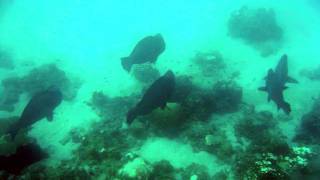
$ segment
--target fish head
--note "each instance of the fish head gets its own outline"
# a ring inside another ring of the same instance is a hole
[[[48,95],[50,100],[50,104],[54,107],[58,106],[62,101],[63,97],[63,95],[59,88],[55,87],[51,87],[51,88],[47,90]]]
[[[137,116],[136,109],[134,108],[130,110],[129,111],[127,114],[126,121],[129,126],[134,120]]]

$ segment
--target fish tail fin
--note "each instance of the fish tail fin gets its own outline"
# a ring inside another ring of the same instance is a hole
[[[121,62],[122,66],[126,71],[130,72],[132,64],[131,65],[131,61],[130,57],[123,57],[122,59],[121,57]]]
[[[137,116],[135,109],[134,107],[133,109],[129,110],[128,114],[127,112],[127,116],[126,120],[127,124],[129,124],[130,125]]]

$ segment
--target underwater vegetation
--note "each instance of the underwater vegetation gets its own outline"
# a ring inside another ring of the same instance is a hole
[[[69,101],[73,100],[76,97],[78,89],[80,88],[81,84],[79,80],[68,77],[66,73],[60,69],[54,64],[46,64],[48,65],[43,65],[32,70],[26,75],[21,77],[10,77],[2,80],[3,91],[3,95],[0,101],[0,110],[4,111],[8,111],[10,112],[14,110],[14,106],[19,100],[20,94],[26,93],[30,97],[36,93],[54,86],[61,89],[63,96],[64,100]]]
[[[275,12],[273,9],[261,8],[250,8],[245,6],[232,13],[230,18],[228,22],[229,35],[234,38],[240,39],[255,48],[260,52],[262,56],[268,56],[273,54],[278,51],[280,46],[283,39],[283,31],[277,21]]]

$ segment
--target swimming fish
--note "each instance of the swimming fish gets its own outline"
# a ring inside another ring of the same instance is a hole
[[[278,108],[278,109],[282,109],[286,114],[290,114],[291,110],[291,107],[289,103],[284,100],[283,91],[288,88],[285,84],[288,82],[289,83],[298,83],[298,81],[288,76],[288,59],[287,55],[283,55],[278,63],[278,64],[275,70],[269,69],[268,72],[267,76],[265,78],[266,84],[264,87],[260,87],[259,89],[260,91],[264,91],[268,93],[268,102],[271,100],[275,102]]]
[[[7,133],[11,135],[13,138],[16,136],[20,129],[29,127],[30,126],[36,122],[46,117],[49,121],[53,121],[53,112],[56,107],[61,103],[62,99],[62,94],[60,90],[56,88],[49,88],[49,89],[37,93],[33,96],[24,109],[18,121],[13,124],[8,130]]]
[[[124,69],[130,72],[131,68],[134,64],[142,64],[148,62],[155,63],[158,57],[165,49],[165,43],[163,38],[161,34],[157,34],[153,36],[148,36],[139,41],[136,45],[131,53],[128,57],[121,58],[121,62]]]
[[[165,109],[166,105],[174,91],[175,85],[175,77],[172,71],[170,70],[169,70],[162,76],[153,83],[147,90],[143,96],[139,103],[137,103],[135,107],[130,110],[127,114],[127,124],[131,124],[136,117],[139,116],[146,115],[150,113],[157,108]]]
[[[8,156],[1,155],[0,158],[0,170],[4,170],[12,174],[18,175],[26,168],[33,164],[49,157],[49,155],[40,148],[40,146],[34,143],[28,143],[30,144],[23,145],[18,147],[15,153]]]

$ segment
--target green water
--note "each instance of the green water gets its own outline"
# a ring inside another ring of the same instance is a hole
[[[76,152],[81,143],[75,143],[69,140],[65,143],[60,143],[69,138],[71,129],[82,129],[84,135],[93,129],[92,123],[106,121],[88,105],[94,92],[99,91],[110,97],[125,97],[133,95],[141,95],[142,89],[148,87],[137,81],[132,72],[128,73],[122,68],[120,58],[129,55],[136,43],[146,36],[161,33],[166,43],[166,49],[153,66],[163,75],[169,68],[177,75],[189,75],[197,86],[205,88],[212,87],[215,82],[226,78],[222,75],[211,77],[204,77],[191,59],[198,53],[217,51],[222,55],[228,71],[239,73],[235,80],[242,89],[242,104],[255,106],[255,111],[270,111],[276,120],[277,125],[291,147],[302,145],[291,142],[301,121],[302,116],[311,110],[315,98],[319,95],[320,80],[311,80],[300,74],[303,69],[312,70],[318,68],[320,56],[318,44],[320,39],[320,4],[314,0],[289,0],[278,1],[262,0],[258,1],[248,0],[201,0],[197,1],[181,0],[130,1],[98,0],[87,1],[73,0],[68,1],[62,0],[18,0],[12,1],[1,0],[0,5],[0,50],[9,53],[14,65],[13,69],[0,68],[0,80],[15,76],[23,77],[33,69],[48,64],[53,63],[69,77],[82,83],[74,99],[64,102],[55,110],[54,121],[49,122],[44,119],[34,124],[28,135],[35,138],[40,145],[50,153],[50,159],[44,162],[45,166],[58,166],[61,160],[76,158]],[[229,179],[238,179],[234,174],[235,160],[225,162],[214,153],[205,152],[189,143],[182,141],[183,137],[165,137],[151,133],[149,138],[142,138],[138,144],[127,149],[125,153],[136,153],[139,158],[135,163],[146,171],[151,171],[155,162],[166,160],[172,164],[175,169],[186,168],[193,163],[202,165],[208,169],[209,179],[220,179],[213,176],[220,171],[226,171]],[[281,42],[270,45],[277,50],[263,57],[258,48],[230,35],[228,25],[231,14],[244,6],[251,8],[272,8],[277,22],[283,32]],[[298,79],[299,83],[290,85],[289,89],[285,91],[285,98],[291,105],[292,111],[289,117],[277,109],[276,104],[267,102],[267,94],[256,90],[265,83],[263,79],[269,68],[274,68],[283,53],[289,56],[289,75]],[[217,114],[213,113],[209,120],[205,121],[206,125],[222,129],[226,134],[224,141],[229,141],[237,152],[246,146],[238,140],[233,128],[241,116],[242,110],[229,113]],[[20,115],[30,98],[28,94],[23,92],[13,112],[0,111],[0,117],[3,118]],[[106,172],[100,172],[90,177],[94,179],[116,179],[116,176],[109,177]],[[124,161],[121,167],[115,171],[120,174],[126,169],[135,169],[135,165],[124,167],[131,161]],[[175,172],[175,179],[183,179],[187,177]],[[125,115],[112,121],[125,122]],[[100,141],[97,140],[94,145],[100,150]],[[195,170],[194,177],[201,177]],[[139,177],[132,175],[131,179],[139,179]],[[124,175],[119,175],[120,179],[125,179]],[[90,166],[84,161],[83,166]],[[109,141],[103,137],[101,141]],[[197,141],[205,141],[202,137]],[[5,88],[1,86],[0,93]]]

